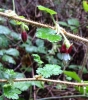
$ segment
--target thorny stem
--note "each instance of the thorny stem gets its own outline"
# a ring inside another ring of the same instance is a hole
[[[17,79],[13,79],[14,82],[18,82],[29,81],[38,81],[49,82],[62,84],[76,86],[88,86],[88,83],[82,83],[84,82],[80,83],[76,82],[71,82],[58,80],[47,79],[43,78],[37,78],[39,77],[35,78],[27,78]],[[5,83],[9,81],[5,79],[0,79],[0,83]]]
[[[0,16],[8,17],[8,18],[20,21],[24,22],[37,27],[41,27],[48,28],[55,29],[55,27],[44,24],[39,23],[31,20],[20,18],[16,16],[8,16],[10,15],[2,12],[0,12]],[[63,33],[67,35],[65,36],[71,37],[69,38],[75,39],[79,41],[82,41],[88,43],[88,40],[85,38],[83,38],[79,36],[75,35],[65,31],[65,29],[64,29],[61,27],[60,27]]]

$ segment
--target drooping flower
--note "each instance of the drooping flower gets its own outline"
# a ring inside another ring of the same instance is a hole
[[[25,42],[27,41],[27,33],[28,32],[24,31],[21,33],[21,37],[24,43]]]
[[[65,44],[63,44],[60,49],[60,53],[66,53],[70,54],[72,50],[72,45],[68,46],[70,47],[68,49]]]

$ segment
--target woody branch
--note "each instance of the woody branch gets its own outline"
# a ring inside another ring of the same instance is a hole
[[[17,16],[12,16],[8,14],[1,12],[0,11],[0,16],[6,17],[12,19],[20,21],[27,23],[36,27],[41,27],[48,28],[55,29],[55,27],[48,25],[40,23],[30,20],[22,18],[20,18]],[[88,40],[85,38],[72,34],[66,31],[64,28],[60,27],[60,28],[63,32],[64,34],[73,39],[79,39],[77,40],[82,41],[88,43]]]

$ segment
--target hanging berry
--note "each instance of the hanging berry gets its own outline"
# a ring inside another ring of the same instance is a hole
[[[27,41],[27,32],[25,31],[24,30],[21,34],[22,41],[25,42]]]

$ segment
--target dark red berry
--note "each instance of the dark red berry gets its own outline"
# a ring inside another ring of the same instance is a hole
[[[21,33],[21,37],[24,43],[25,42],[27,41],[27,33],[28,32],[24,31]]]

